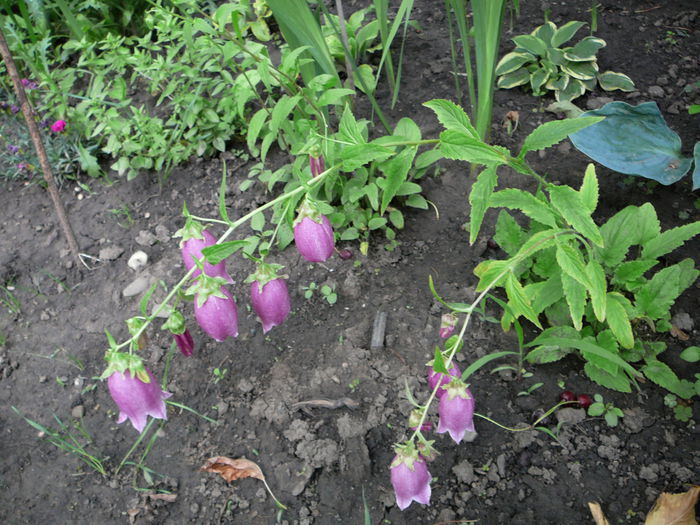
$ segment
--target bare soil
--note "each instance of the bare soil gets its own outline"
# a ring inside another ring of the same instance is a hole
[[[678,422],[662,400],[666,392],[650,383],[625,396],[590,383],[576,358],[527,369],[533,376],[523,379],[483,370],[471,379],[478,411],[512,427],[530,423],[556,401],[561,380],[574,392],[600,393],[626,413],[616,429],[578,410],[563,411],[544,423],[552,429],[562,422],[557,441],[538,431],[511,433],[479,420],[475,441],[457,446],[445,435],[434,436],[442,454],[430,465],[433,495],[430,507],[413,504],[403,513],[396,507],[388,475],[393,443],[404,439],[409,406],[403,389],[425,390],[425,365],[437,344],[441,310],[427,287],[432,274],[440,294],[458,302],[473,298],[474,266],[500,254],[487,243],[497,214],[489,212],[482,239],[471,247],[462,226],[468,219],[469,167],[445,162],[439,175],[423,180],[424,192],[440,211],[409,211],[398,249],[386,252],[381,239],[374,239],[367,258],[353,244],[354,258],[313,265],[302,260],[293,247],[273,256],[288,272],[294,310],[288,321],[265,336],[249,307],[244,281],[253,264],[240,258],[228,262],[239,304],[240,337],[216,344],[189,321],[197,345],[193,359],[175,355],[169,370],[168,388],[175,400],[219,422],[215,425],[190,412],[171,409],[145,461],[151,480],[129,465],[115,476],[115,468],[138,436],[130,424],[116,425],[116,408],[99,376],[104,366],[105,328],[121,339],[127,335],[123,320],[138,313],[140,295],[125,298],[122,291],[140,276],[173,285],[183,273],[177,241],[170,237],[182,224],[182,202],[196,215],[216,217],[221,158],[183,165],[162,185],[153,173],[111,185],[90,181],[90,194],[68,183],[61,190],[83,252],[98,258],[89,271],[72,263],[45,192],[38,184],[7,183],[0,195],[0,280],[19,302],[14,312],[2,304],[0,332],[7,339],[0,349],[0,517],[7,524],[92,523],[362,524],[365,504],[373,524],[430,524],[477,520],[482,524],[590,524],[587,501],[599,501],[613,524],[640,523],[660,491],[680,491],[699,480],[698,425]],[[687,116],[686,105],[700,100],[683,87],[700,79],[700,18],[696,1],[601,0],[598,35],[608,43],[598,56],[601,68],[625,72],[636,82],[638,92],[609,95],[631,103],[656,100],[689,155],[699,137],[699,119]],[[423,101],[455,97],[442,2],[416,0],[413,17],[421,26],[408,32],[403,91],[391,118],[411,117],[421,126],[424,137],[436,137],[441,128]],[[626,205],[652,202],[665,228],[700,219],[689,177],[668,188],[600,169],[601,201],[597,218],[602,221]],[[549,103],[516,89],[495,93],[493,141],[514,149],[538,124],[557,117],[541,109]],[[69,427],[78,422],[93,439],[88,449],[106,460],[109,475],[103,477],[44,439],[10,408],[46,426],[57,428],[54,414]],[[231,484],[198,468],[215,455],[246,457],[259,463],[272,489],[289,509],[279,517],[260,480],[246,479]],[[567,142],[529,160],[550,178],[578,186],[588,160]],[[675,303],[673,314],[690,314],[689,341],[659,336],[670,348],[662,357],[686,378],[698,371],[676,358],[681,349],[700,342],[697,285]],[[474,320],[461,359],[467,363],[492,351],[517,349],[515,337],[484,318]],[[235,165],[227,199],[232,215],[239,216],[272,198],[260,184],[241,193],[239,187],[250,165],[236,159],[233,151],[226,154]],[[525,1],[511,31],[507,21],[501,53],[513,48],[509,38],[542,24],[542,3]],[[162,378],[171,339],[154,328],[145,355],[149,367]],[[590,19],[590,1],[548,2],[554,23]],[[369,348],[373,321],[379,311],[388,314],[384,348]],[[318,292],[306,301],[303,288],[311,283],[335,287],[339,302],[330,307]],[[298,408],[295,403],[311,400],[354,400],[337,408]],[[149,263],[139,274],[127,267],[127,259],[138,249],[148,253]],[[510,137],[500,123],[511,109],[520,113],[520,128]],[[697,239],[670,256],[669,263],[699,253]],[[594,107],[605,93],[595,92],[579,100],[581,107]],[[503,184],[522,187],[528,183],[514,174],[502,174]],[[517,395],[539,381],[545,385],[528,395]],[[212,370],[228,370],[219,382]],[[127,206],[131,217],[113,212]],[[350,11],[366,2],[348,2]],[[288,160],[278,152],[274,163]],[[387,92],[379,100],[388,108]]]

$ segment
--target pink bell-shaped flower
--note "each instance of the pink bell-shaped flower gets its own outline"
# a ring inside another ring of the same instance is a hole
[[[405,509],[414,501],[426,505],[430,504],[431,489],[430,485],[431,477],[425,459],[420,457],[412,442],[396,448],[397,454],[391,464],[390,469],[392,485],[395,493],[397,504],[401,510]]]
[[[461,377],[461,372],[456,364],[452,363],[449,369],[449,376],[442,373],[436,372],[433,370],[432,362],[428,364],[428,385],[431,393],[439,383],[441,385],[436,394],[437,398],[441,398],[445,392],[443,386],[449,383],[453,377]]]
[[[253,308],[263,324],[263,330],[266,334],[270,329],[284,322],[290,312],[291,307],[289,293],[285,280],[286,276],[277,276],[277,270],[281,269],[282,265],[260,263],[255,272],[245,282],[251,282],[251,300]]]
[[[237,306],[230,292],[223,286],[225,279],[221,277],[210,277],[202,273],[197,279],[196,283],[186,291],[186,295],[195,295],[194,306],[195,317],[200,327],[210,336],[219,342],[223,341],[228,337],[238,337],[238,325]]]
[[[327,217],[320,213],[314,204],[307,197],[298,210],[298,215],[294,223],[294,235],[296,247],[300,253],[307,261],[314,262],[324,262],[332,255],[335,244],[333,229]]]
[[[128,369],[122,372],[114,371],[107,379],[110,395],[119,408],[120,412],[117,423],[123,423],[128,418],[136,430],[141,433],[146,425],[148,416],[158,419],[168,419],[164,400],[172,395],[162,390],[150,371],[141,365],[143,369],[136,373]]]
[[[184,226],[173,235],[176,237],[182,237],[180,244],[182,258],[185,266],[188,271],[192,269],[196,264],[194,259],[202,259],[202,249],[215,245],[217,240],[202,224],[191,218],[185,209],[185,214],[187,218]],[[226,269],[224,260],[218,263],[213,265],[203,259],[202,263],[205,274],[211,277],[222,277],[226,283],[231,284],[234,282]],[[201,269],[197,268],[191,276],[194,278],[201,274]]]
[[[441,325],[439,330],[439,334],[442,339],[446,339],[450,337],[454,331],[457,321],[457,316],[453,313],[442,314],[441,321]]]
[[[177,310],[171,311],[171,313],[166,322],[161,329],[165,330],[169,330],[172,334],[178,347],[183,355],[186,357],[191,357],[194,349],[194,341],[190,331],[186,328],[184,316]]]
[[[177,345],[181,352],[185,357],[191,357],[193,353],[194,347],[194,341],[192,336],[189,330],[185,328],[185,331],[181,334],[173,334],[175,340]]]
[[[473,432],[475,431],[473,420],[475,404],[473,396],[465,383],[458,379],[453,379],[448,386],[443,387],[444,393],[440,399],[438,408],[439,418],[437,433],[443,433],[448,432],[452,438],[456,443],[460,443],[463,438],[466,431]]]

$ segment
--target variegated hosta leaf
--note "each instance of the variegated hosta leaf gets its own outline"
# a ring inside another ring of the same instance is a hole
[[[585,80],[581,80],[586,90],[591,91],[593,91],[596,87],[597,82],[597,78],[593,78]]]
[[[517,70],[522,66],[528,63],[536,60],[535,56],[527,52],[511,52],[502,57],[502,58],[498,63],[495,70],[495,74],[498,76],[505,75]]]
[[[561,70],[573,77],[580,80],[584,80],[595,79],[598,72],[598,65],[594,62],[568,62],[560,66]]]
[[[534,94],[537,95],[542,95],[546,92],[540,88],[548,81],[549,76],[546,70],[542,69],[538,69],[530,75],[530,85]]]
[[[532,35],[519,35],[512,39],[515,43],[517,47],[516,51],[526,51],[538,56],[542,57],[546,56],[547,46],[544,41]]]
[[[577,21],[570,21],[557,30],[552,37],[551,42],[552,47],[559,47],[563,44],[570,40],[575,34],[585,23]]]
[[[552,91],[558,91],[566,89],[569,82],[569,77],[566,75],[561,75],[556,78],[550,78],[546,84],[546,88]]]
[[[520,69],[502,76],[498,78],[497,87],[501,89],[510,89],[518,86],[523,85],[528,83],[530,79],[530,73],[524,68],[520,68]]]
[[[552,22],[548,21],[542,25],[536,28],[531,34],[545,42],[549,47],[551,44],[551,39],[554,34],[557,30],[557,26]]]
[[[595,60],[598,50],[606,46],[606,42],[600,38],[589,36],[587,36],[571,48],[565,50],[564,54],[567,59],[574,62]]]
[[[564,52],[557,48],[549,48],[547,51],[547,59],[551,61],[554,65],[560,65],[565,62]]]
[[[556,92],[555,96],[558,102],[569,101],[573,100],[577,98],[585,93],[586,89],[582,81],[575,78],[570,78],[567,86],[562,90]]]
[[[634,91],[635,86],[632,80],[627,75],[620,73],[611,71],[607,71],[598,75],[597,79],[602,89],[606,91],[612,91],[618,89],[622,91],[629,92]]]

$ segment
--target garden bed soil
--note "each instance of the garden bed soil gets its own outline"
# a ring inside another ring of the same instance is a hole
[[[428,290],[429,274],[442,295],[454,301],[470,301],[474,295],[474,268],[482,259],[502,256],[489,242],[497,213],[489,212],[481,237],[472,247],[462,226],[468,219],[469,167],[463,163],[443,163],[439,175],[423,179],[424,193],[440,212],[410,210],[396,250],[386,251],[381,238],[373,238],[366,258],[351,243],[352,259],[332,258],[324,264],[306,264],[292,246],[272,258],[286,267],[293,305],[291,318],[265,335],[248,306],[246,278],[253,264],[238,257],[228,263],[239,305],[240,337],[216,344],[188,320],[196,342],[194,358],[173,357],[167,385],[175,400],[219,422],[215,425],[194,414],[172,408],[145,460],[151,481],[129,464],[114,476],[116,466],[139,436],[129,424],[116,425],[116,408],[99,376],[104,368],[105,328],[122,341],[126,334],[124,319],[138,314],[140,295],[125,298],[122,291],[139,277],[174,285],[183,273],[177,241],[170,236],[182,225],[182,202],[196,215],[215,217],[222,159],[215,158],[180,166],[162,185],[152,173],[111,185],[89,180],[90,193],[66,183],[61,191],[83,252],[92,255],[90,271],[72,262],[46,193],[38,184],[7,183],[0,195],[1,225],[0,280],[17,300],[17,311],[0,312],[0,333],[7,339],[0,349],[0,509],[3,523],[112,523],[362,524],[366,508],[372,523],[423,524],[477,520],[480,524],[591,523],[587,502],[599,501],[612,523],[640,523],[661,491],[680,492],[700,480],[699,425],[677,421],[664,403],[665,391],[648,382],[631,395],[607,391],[588,380],[574,357],[546,366],[528,366],[531,377],[516,379],[507,372],[491,374],[488,366],[470,379],[478,411],[510,427],[525,426],[556,402],[562,381],[573,392],[599,393],[625,411],[622,423],[614,429],[576,409],[563,410],[543,423],[554,430],[561,420],[557,441],[541,431],[509,432],[478,419],[475,440],[456,446],[446,434],[434,436],[441,455],[429,466],[433,476],[431,505],[398,510],[389,479],[392,444],[406,438],[406,383],[423,400],[426,391],[425,366],[437,343],[441,309]],[[700,79],[700,18],[695,0],[659,2],[602,0],[597,34],[608,43],[598,56],[601,68],[625,72],[636,82],[636,93],[611,93],[613,98],[634,103],[655,100],[683,141],[685,154],[699,138],[697,121],[684,108],[698,97],[684,92],[685,85]],[[408,31],[403,91],[390,118],[412,117],[421,127],[424,137],[436,137],[441,128],[423,101],[455,97],[445,19],[440,1],[416,0],[413,16],[421,28]],[[665,229],[700,219],[689,178],[667,187],[615,174],[599,166],[601,193],[596,219],[602,221],[626,205],[652,202]],[[538,124],[556,117],[542,110],[550,101],[513,90],[495,92],[493,142],[515,149]],[[48,427],[78,424],[94,439],[88,450],[105,460],[109,474],[103,477],[43,438],[10,408]],[[280,516],[260,480],[246,479],[227,484],[221,477],[198,470],[210,456],[248,457],[260,465],[272,490],[289,509]],[[696,284],[674,304],[673,313],[686,319],[687,342],[659,335],[670,346],[662,358],[688,379],[696,371],[676,357],[685,346],[700,344],[698,290]],[[529,158],[535,167],[552,179],[579,186],[588,159],[566,143]],[[462,365],[493,351],[517,349],[516,337],[486,319],[475,317],[465,342]],[[250,165],[236,159],[233,149],[228,155],[231,176],[227,201],[231,216],[239,216],[272,198],[258,184],[243,192],[238,188]],[[513,48],[509,38],[532,30],[543,21],[540,2],[521,2],[522,13],[505,32],[500,54]],[[149,367],[162,378],[171,338],[153,328],[144,354]],[[589,19],[590,2],[548,2],[554,23]],[[318,292],[307,300],[302,289],[312,283],[334,287],[339,300],[331,307]],[[386,336],[382,348],[369,347],[377,312],[387,313]],[[126,262],[137,249],[148,253],[148,264],[139,274],[128,267]],[[301,401],[351,398],[336,408],[298,407]],[[519,111],[520,125],[511,137],[500,126],[508,111]],[[699,253],[696,239],[669,256],[668,263]],[[504,170],[500,178],[506,186],[528,187],[529,182]],[[594,107],[606,93],[595,92],[578,100],[582,107]],[[537,383],[544,384],[529,395],[518,395]],[[388,107],[388,94],[383,90],[379,102]],[[500,312],[489,305],[488,314],[500,318]],[[288,160],[278,152],[275,163]],[[228,371],[219,379],[212,371]]]

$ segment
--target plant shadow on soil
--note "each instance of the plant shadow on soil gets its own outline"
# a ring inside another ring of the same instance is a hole
[[[431,507],[414,504],[402,513],[395,505],[388,474],[393,443],[405,438],[405,422],[411,407],[403,394],[405,381],[419,394],[426,391],[425,366],[437,342],[441,310],[428,291],[428,275],[432,275],[442,296],[461,302],[473,297],[474,267],[482,260],[500,255],[487,244],[497,213],[488,213],[481,239],[471,247],[462,226],[468,219],[469,167],[445,162],[440,175],[424,180],[424,192],[440,211],[409,211],[398,249],[386,252],[375,238],[368,255],[345,260],[334,257],[322,266],[304,263],[292,247],[272,257],[289,273],[294,312],[287,322],[265,336],[248,305],[247,287],[240,285],[253,267],[238,257],[228,263],[239,304],[240,337],[219,344],[209,340],[189,321],[197,345],[194,358],[173,357],[168,388],[176,400],[220,422],[216,425],[173,407],[145,463],[152,471],[152,486],[131,466],[105,479],[41,438],[10,407],[45,425],[55,427],[54,413],[69,425],[78,420],[94,439],[91,449],[105,458],[111,473],[138,436],[129,424],[116,425],[115,407],[104,384],[96,379],[104,366],[105,329],[124,339],[124,319],[137,314],[140,297],[123,297],[122,290],[138,276],[125,262],[139,248],[150,256],[142,276],[174,284],[183,273],[177,242],[169,237],[181,226],[182,201],[198,216],[216,216],[221,159],[198,160],[180,168],[160,187],[150,173],[109,187],[92,182],[92,194],[62,189],[83,252],[104,257],[90,272],[72,265],[45,192],[36,185],[8,184],[0,196],[4,216],[1,227],[0,284],[12,286],[21,309],[0,315],[0,334],[8,339],[0,349],[0,510],[4,523],[206,523],[265,524],[278,522],[275,506],[258,480],[248,479],[230,484],[198,469],[211,456],[247,457],[259,463],[273,491],[289,507],[279,522],[304,524],[363,523],[363,492],[373,523],[418,524],[476,519],[480,524],[590,523],[586,502],[598,500],[614,523],[639,523],[660,491],[683,491],[687,483],[698,482],[698,427],[678,422],[663,404],[664,391],[647,382],[629,396],[604,390],[583,376],[581,363],[572,358],[550,365],[529,367],[532,377],[515,381],[509,374],[482,370],[471,379],[478,410],[509,426],[532,422],[538,411],[555,404],[562,380],[574,392],[599,393],[626,412],[617,429],[580,413],[562,427],[557,440],[535,431],[513,434],[479,420],[476,440],[456,446],[444,435],[434,436],[441,455],[429,466],[433,476]],[[682,136],[686,153],[699,138],[697,121],[671,107],[676,102],[691,103],[682,83],[698,80],[700,47],[697,5],[687,0],[657,7],[650,2],[602,1],[598,35],[609,44],[600,53],[601,68],[623,71],[636,81],[638,92],[611,96],[634,103],[650,100],[648,87],[661,86],[667,96],[656,100],[673,128]],[[413,11],[421,31],[412,30],[407,43],[403,90],[391,119],[410,116],[421,126],[424,137],[437,137],[440,125],[421,103],[434,98],[453,98],[454,92],[442,3],[418,0]],[[602,221],[626,205],[653,202],[666,229],[700,217],[687,179],[667,188],[620,176],[600,167],[601,205],[596,217]],[[553,117],[540,109],[548,103],[517,90],[495,92],[493,142],[515,149],[532,129]],[[578,186],[588,160],[567,142],[529,160],[552,179]],[[463,364],[492,351],[517,349],[516,337],[477,317],[466,335]],[[686,343],[662,336],[670,346],[663,358],[686,378],[694,373],[675,357],[683,347],[700,343],[697,285],[678,300],[673,313],[687,312],[695,324]],[[246,164],[234,167],[227,201],[231,215],[239,216],[270,199],[261,187],[239,192],[236,176],[247,174]],[[510,37],[530,31],[542,22],[539,2],[524,2],[513,33],[506,27],[500,54],[511,50]],[[152,329],[146,357],[148,365],[161,377],[170,340],[166,334]],[[574,19],[588,21],[590,2],[551,2],[551,19],[558,24]],[[360,407],[294,409],[297,401],[351,397]],[[302,287],[312,282],[335,286],[339,302],[329,307],[319,294],[306,301]],[[388,314],[384,349],[369,348],[373,319],[379,310]],[[520,112],[520,126],[513,136],[506,135],[499,124],[509,110]],[[696,24],[674,45],[664,40],[667,28]],[[668,262],[698,255],[697,239],[671,255]],[[501,173],[502,185],[525,186],[515,174]],[[108,212],[128,205],[133,223]],[[526,397],[517,395],[539,381],[545,385]],[[579,99],[584,107],[602,92]],[[552,429],[558,423],[554,415],[544,423]],[[213,369],[228,370],[218,382]],[[160,500],[159,493],[177,495]]]

